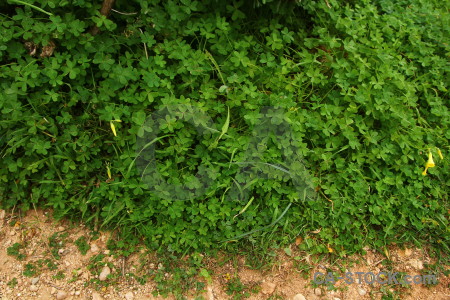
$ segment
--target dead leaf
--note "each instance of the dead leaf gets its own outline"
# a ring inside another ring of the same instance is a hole
[[[38,48],[36,44],[32,42],[29,41],[24,43],[24,46],[28,52],[29,55],[32,56],[36,55],[37,49]]]
[[[56,47],[55,43],[53,41],[49,41],[48,45],[42,47],[42,51],[40,55],[41,59],[42,58],[53,56],[52,55]]]

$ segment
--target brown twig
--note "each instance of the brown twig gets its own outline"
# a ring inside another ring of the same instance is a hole
[[[104,0],[102,4],[102,6],[100,10],[100,14],[104,16],[108,17],[111,11],[112,7],[114,3],[114,0]],[[100,29],[95,25],[90,29],[89,33],[94,36],[95,35],[97,35],[100,31]]]

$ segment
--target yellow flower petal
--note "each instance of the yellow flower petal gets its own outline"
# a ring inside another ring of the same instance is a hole
[[[426,166],[427,168],[431,168],[435,167],[435,164],[432,156],[431,151],[428,154],[428,160],[426,164]]]
[[[440,159],[444,159],[444,158],[440,149],[438,147],[437,149],[438,154],[440,158]]]
[[[110,121],[110,123],[111,129],[115,137],[116,135],[117,137],[115,126],[113,122],[114,121]]]
[[[427,174],[427,169],[429,168],[425,168],[425,169],[422,173],[422,175],[426,176]]]

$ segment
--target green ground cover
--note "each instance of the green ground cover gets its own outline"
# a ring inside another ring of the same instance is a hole
[[[143,240],[150,248],[181,252],[221,249],[230,250],[247,245],[256,248],[292,243],[298,235],[304,239],[300,249],[316,253],[334,253],[340,256],[359,251],[367,244],[380,250],[392,242],[427,244],[448,253],[449,237],[449,94],[450,19],[445,1],[264,1],[118,1],[108,18],[99,14],[101,3],[81,0],[9,1],[0,4],[0,112],[0,206],[6,208],[51,207],[57,217],[80,219],[99,227],[117,229],[127,240]],[[90,34],[94,25],[100,30],[98,34]]]

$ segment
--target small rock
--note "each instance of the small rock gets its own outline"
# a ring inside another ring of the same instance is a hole
[[[421,270],[425,267],[423,267],[423,262],[417,259],[411,259],[409,262],[409,263],[412,267],[416,269]]]
[[[31,281],[31,285],[36,285],[38,283],[39,279],[39,277],[34,277],[36,278],[32,278]]]
[[[9,232],[10,236],[14,236],[16,234],[15,230],[12,230]]]
[[[315,288],[314,293],[316,295],[320,296],[322,293],[321,289],[319,288]]]
[[[275,283],[269,282],[263,282],[261,286],[261,292],[266,295],[270,295],[271,294],[275,291],[276,285]]]
[[[334,297],[333,300],[342,300],[340,298]]]
[[[51,292],[50,292],[52,295],[57,293],[57,289],[54,287],[52,287],[51,290]]]
[[[94,253],[98,253],[100,250],[98,246],[94,243],[93,243],[90,248],[90,251]]]
[[[38,291],[38,287],[35,285],[31,285],[29,288],[29,289],[31,292],[35,292]]]
[[[105,250],[104,253],[105,255],[109,255],[110,254],[110,250]]]
[[[134,298],[134,294],[130,291],[129,293],[128,291],[125,295],[125,299],[128,300],[133,300]]]
[[[74,294],[77,296],[78,296],[82,293],[81,292],[77,290],[77,292],[76,290]]]
[[[359,287],[358,288],[358,294],[362,296],[363,296],[367,293],[366,292],[363,288]]]
[[[103,300],[103,299],[99,293],[95,292],[93,292],[92,295],[92,300]]]
[[[101,281],[105,281],[107,278],[107,277],[111,272],[110,268],[107,266],[105,266],[102,270],[99,276],[99,280]]]
[[[68,294],[64,291],[58,291],[56,297],[57,300],[63,300],[63,299],[67,298]]]
[[[62,226],[59,226],[58,229],[58,231],[63,231],[66,229]]]
[[[64,253],[64,249],[59,249],[58,252],[59,255],[62,255]]]
[[[296,294],[293,299],[294,300],[306,300],[305,296],[301,294]]]
[[[412,249],[406,248],[405,251],[405,256],[411,256],[412,252]]]

